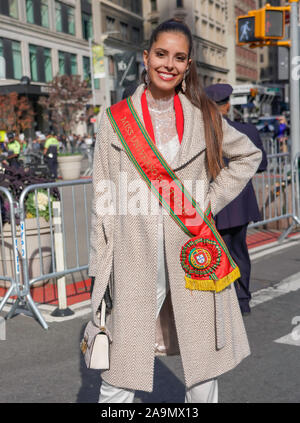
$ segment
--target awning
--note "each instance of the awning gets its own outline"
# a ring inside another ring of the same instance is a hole
[[[37,85],[31,84],[27,85],[21,84],[12,84],[10,85],[0,85],[0,94],[5,95],[13,92],[17,92],[18,94],[31,95],[44,95],[48,93],[49,91],[49,87],[45,85]]]

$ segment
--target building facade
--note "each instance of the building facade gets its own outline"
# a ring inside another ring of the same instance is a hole
[[[90,55],[88,39],[92,33],[92,18],[91,2],[87,0],[0,0],[0,54],[5,60],[5,79],[0,80],[0,92],[4,94],[14,91],[27,95],[33,106],[36,114],[35,130],[44,130],[42,115],[38,105],[39,96],[47,94],[48,90],[47,84],[58,74],[81,75],[83,79],[90,79]],[[20,83],[21,77],[27,77],[30,84],[26,86]]]
[[[42,114],[37,103],[39,96],[47,94],[48,90],[47,84],[56,74],[80,75],[83,79],[91,81],[91,45],[103,43],[105,47],[105,67],[106,73],[104,78],[94,80],[93,101],[96,106],[107,106],[120,99],[121,89],[117,83],[117,73],[115,67],[114,54],[130,50],[139,52],[141,62],[141,56],[143,36],[143,20],[141,4],[140,0],[0,0],[0,54],[3,74],[0,80],[0,93],[5,94],[16,90],[19,94],[26,94],[34,107],[37,118],[35,130],[43,130]],[[30,84],[25,86],[20,82],[23,76],[29,78]]]
[[[0,54],[4,57],[6,64],[6,78],[0,85],[6,85],[17,83],[23,75],[29,77],[33,85],[44,85],[51,81],[56,74],[78,74],[84,77],[89,74],[89,52],[88,39],[92,32],[90,0],[66,0],[62,1],[50,0],[2,0],[0,8]],[[90,13],[81,13],[84,6]]]
[[[144,34],[142,0],[93,0],[93,12],[94,44],[104,44],[105,59],[105,69],[106,77],[100,80],[100,89],[98,103],[108,106],[113,103],[120,100],[124,89],[124,85],[120,76],[119,67],[127,64],[128,59],[124,56],[124,61],[121,55],[131,54],[134,59],[136,70],[136,78],[141,73]]]

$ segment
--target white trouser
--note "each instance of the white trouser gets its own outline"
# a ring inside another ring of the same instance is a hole
[[[198,384],[189,389],[186,390],[185,403],[218,403],[218,383],[216,379],[202,383]],[[156,318],[157,318],[166,296],[169,288],[166,276],[163,247],[163,235],[162,218],[160,218],[158,228],[159,237],[158,246],[158,268],[157,291],[157,309]],[[116,387],[109,384],[102,380],[102,382],[100,390],[99,403],[133,403],[135,391]]]

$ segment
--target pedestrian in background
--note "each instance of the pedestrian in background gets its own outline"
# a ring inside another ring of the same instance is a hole
[[[204,195],[197,200],[200,208],[210,217],[209,204],[214,215],[236,197],[256,171],[261,159],[261,153],[248,139],[222,119],[214,103],[209,100],[199,85],[196,66],[191,56],[193,48],[192,34],[185,24],[176,20],[160,23],[151,36],[148,50],[144,50],[144,83],[137,88],[128,103],[124,100],[101,113],[94,157],[93,180],[93,196],[89,272],[95,278],[92,299],[94,323],[99,323],[97,312],[112,274],[113,285],[112,308],[107,318],[107,327],[112,337],[110,348],[110,369],[103,372],[99,402],[133,402],[135,390],[153,391],[153,371],[155,354],[180,354],[184,370],[186,390],[185,402],[218,402],[217,377],[238,365],[249,353],[249,345],[234,289],[231,284],[217,293],[215,289],[217,282],[210,279],[198,288],[186,288],[185,272],[180,261],[180,249],[191,239],[178,222],[169,215],[163,215],[162,208],[157,202],[158,214],[153,215],[148,196],[143,195],[141,201],[146,201],[147,213],[119,213],[123,188],[120,173],[126,174],[128,185],[140,179],[135,163],[136,157],[129,154],[118,137],[111,115],[120,112],[114,119],[128,141],[135,142],[131,130],[138,115],[141,120],[136,131],[140,147],[148,149],[147,132],[151,138],[152,158],[146,154],[154,166],[152,175],[162,176],[160,166],[172,166],[181,180],[201,181]],[[109,180],[118,194],[114,196],[114,214],[104,210],[108,197],[103,195],[103,184]],[[210,266],[209,258],[200,254],[196,259],[201,267],[204,257],[206,265]],[[229,158],[229,166],[222,169],[222,154]],[[222,268],[226,261],[215,262],[217,255],[213,262]],[[182,222],[184,210],[177,217]],[[195,224],[194,231],[199,233],[200,227]],[[227,284],[232,279],[225,277]],[[153,195],[153,201],[159,200]]]
[[[44,147],[43,153],[45,157],[45,160],[48,166],[50,177],[56,179],[57,177],[57,165],[58,167],[57,158],[58,150],[59,146],[59,142],[57,138],[53,132],[52,132],[48,134],[48,135],[45,142]]]
[[[20,167],[19,156],[21,152],[21,145],[19,141],[17,136],[12,132],[8,132],[7,135],[8,142],[7,145],[8,157],[5,159],[8,161],[9,165],[17,168]]]
[[[250,307],[249,303],[251,298],[250,287],[251,263],[246,239],[248,224],[254,222],[261,220],[261,218],[255,192],[251,180],[237,197],[215,216],[215,223],[227,246],[231,255],[237,264],[241,273],[241,277],[235,282],[235,286],[242,314],[246,314],[250,313]],[[246,135],[254,144],[258,148],[262,151],[262,159],[257,171],[258,173],[267,170],[267,156],[262,143],[259,133],[254,125],[247,123],[243,123],[231,121],[227,116],[230,109],[230,99],[233,89],[230,84],[214,84],[209,86],[205,89],[206,93],[217,105],[221,113],[228,123],[237,130]]]
[[[274,136],[277,141],[278,148],[278,152],[283,153],[287,153],[289,148],[288,143],[289,128],[285,116],[281,115],[278,119],[275,124],[274,132]]]
[[[31,148],[33,152],[38,153],[41,151],[41,142],[39,137],[37,135],[37,137],[33,139],[32,143]]]
[[[21,149],[21,153],[26,153],[27,147],[27,142],[25,138],[25,135],[24,134],[20,134],[18,138],[19,144],[20,142]]]

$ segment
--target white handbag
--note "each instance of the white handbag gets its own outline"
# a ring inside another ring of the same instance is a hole
[[[109,333],[106,328],[105,323],[106,304],[104,300],[102,300],[101,309],[100,326],[96,326],[93,321],[89,321],[86,327],[84,332],[84,336],[80,344],[80,348],[84,356],[85,361],[87,368],[92,369],[108,370],[110,366],[109,357],[110,349],[110,345],[111,339]]]

